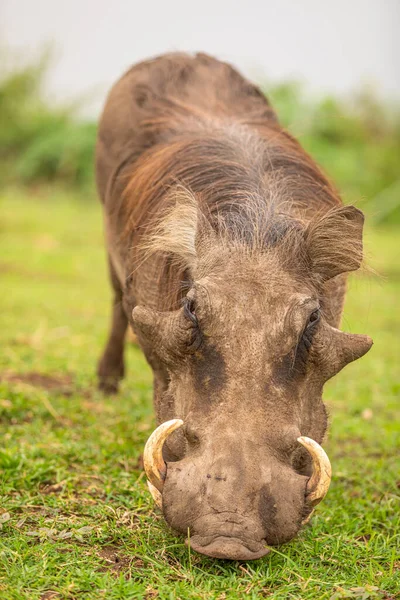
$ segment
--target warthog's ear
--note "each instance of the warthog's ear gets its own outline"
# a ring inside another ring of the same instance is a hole
[[[362,212],[353,206],[345,206],[332,209],[321,217],[310,222],[305,233],[306,249],[312,273],[319,281],[323,283],[341,273],[356,270],[360,267],[363,256],[362,234],[363,230],[364,216]]]

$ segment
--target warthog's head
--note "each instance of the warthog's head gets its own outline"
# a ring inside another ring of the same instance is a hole
[[[266,545],[283,543],[294,537],[328,489],[330,478],[329,460],[320,446],[327,426],[327,415],[321,398],[323,384],[350,362],[366,353],[373,342],[366,336],[343,333],[334,327],[334,310],[327,292],[334,293],[333,278],[343,285],[341,274],[359,267],[362,257],[362,213],[353,207],[336,208],[306,224],[284,217],[276,217],[267,232],[255,231],[250,235],[232,214],[230,224],[212,228],[193,204],[178,204],[157,230],[156,244],[182,258],[190,271],[192,283],[180,309],[173,312],[158,312],[139,306],[133,310],[134,327],[141,341],[168,373],[169,385],[161,401],[176,420],[161,425],[152,435],[146,447],[144,461],[153,495],[161,507],[168,523],[176,530],[188,536],[191,547],[198,552],[215,557],[234,559],[259,558],[268,552]]]

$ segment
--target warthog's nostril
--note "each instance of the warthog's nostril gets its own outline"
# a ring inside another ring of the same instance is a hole
[[[189,423],[185,423],[184,427],[183,428],[183,432],[188,443],[193,446],[196,446],[200,444],[200,436],[198,432]]]

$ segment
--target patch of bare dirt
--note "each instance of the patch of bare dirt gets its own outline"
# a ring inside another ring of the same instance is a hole
[[[362,534],[364,535],[357,536],[354,538],[358,541],[364,542],[368,542],[370,540],[371,536],[370,534]]]
[[[143,566],[143,562],[139,560],[135,560],[134,558],[123,555],[116,546],[105,546],[98,551],[98,556],[104,561],[104,565],[101,569],[102,572],[110,570],[116,575],[124,574],[129,577],[131,564],[136,568],[139,568]]]
[[[40,600],[55,600],[61,597],[60,596],[58,593],[59,592],[49,590],[45,592],[41,595]]]
[[[24,373],[24,374],[11,373],[7,373],[0,374],[0,382],[15,383],[20,383],[43,388],[49,391],[57,391],[65,395],[72,395],[73,391],[72,386],[72,378],[67,375],[52,376],[35,372]]]
[[[61,482],[53,484],[47,483],[43,483],[39,486],[40,492],[44,495],[56,494],[62,492],[64,488],[65,484],[65,482]]]
[[[65,281],[65,276],[57,275],[44,272],[37,270],[30,269],[22,264],[9,262],[0,262],[0,273],[7,275],[10,274],[16,275],[27,279],[27,278],[36,280],[45,281]]]

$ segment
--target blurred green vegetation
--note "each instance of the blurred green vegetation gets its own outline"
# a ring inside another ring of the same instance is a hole
[[[381,102],[372,89],[365,89],[347,99],[328,97],[317,100],[308,98],[300,84],[289,83],[278,85],[266,91],[282,122],[300,141],[305,149],[314,157],[338,188],[347,203],[356,203],[369,213],[370,220],[377,222],[400,221],[400,106]]]
[[[400,181],[399,168],[400,146],[400,110],[398,106],[391,106],[380,101],[372,90],[365,90],[347,99],[328,97],[318,99],[307,96],[301,84],[289,83],[264,86],[284,125],[299,138],[302,144],[321,165],[342,193],[346,202],[355,202],[369,213],[370,219],[375,222],[400,221]],[[93,153],[96,130],[96,122],[80,120],[76,114],[76,107],[62,107],[49,103],[42,89],[51,61],[46,53],[42,58],[14,66],[12,70],[3,68],[0,77],[0,178],[3,186],[15,185],[34,186],[55,182],[69,188],[93,190]]]
[[[74,108],[54,106],[46,100],[43,90],[43,85],[50,63],[49,57],[46,53],[38,60],[0,73],[0,179],[4,186],[17,183],[25,185],[34,185],[56,181],[71,187],[82,187],[91,186],[93,182],[93,152],[97,125],[93,122],[82,122],[76,118]]]

